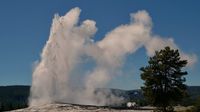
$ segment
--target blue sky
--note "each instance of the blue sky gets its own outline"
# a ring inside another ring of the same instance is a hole
[[[31,0],[33,1],[21,0],[16,1],[8,0],[1,0],[0,3],[0,75],[0,85],[31,85],[32,70],[33,62],[39,59],[39,56],[45,43],[48,38],[52,19],[55,13],[59,13],[59,15],[63,15],[72,8],[79,7],[82,11],[80,18],[80,21],[87,19],[91,19],[97,22],[98,31],[94,38],[96,41],[101,40],[107,32],[120,25],[129,23],[130,19],[129,14],[141,10],[146,10],[152,18],[153,22],[153,33],[165,37],[173,37],[176,44],[186,53],[195,53],[199,59],[200,55],[199,45],[200,39],[200,6],[199,8],[200,1],[179,0],[173,1],[162,1],[156,0],[152,1],[142,0],[101,0],[97,1],[93,0],[54,0]],[[132,89],[139,88],[142,84],[139,68],[147,64],[147,57],[144,49],[140,49],[133,55],[128,56],[125,66],[122,71],[126,71],[123,76],[117,76],[109,83],[109,87],[125,89]],[[200,85],[200,63],[199,61],[191,68],[187,69],[189,73],[187,77],[187,85]]]

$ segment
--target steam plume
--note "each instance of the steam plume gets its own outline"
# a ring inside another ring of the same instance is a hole
[[[152,22],[151,18],[147,12],[143,10],[136,13],[130,14],[131,19],[129,24],[120,25],[105,35],[105,37],[100,41],[94,42],[92,38],[97,30],[95,21],[91,20],[87,20],[83,21],[80,25],[78,25],[79,17],[81,10],[78,8],[73,8],[64,16],[55,15],[52,25],[50,34],[49,39],[44,47],[41,55],[41,59],[35,68],[32,81],[31,94],[29,100],[29,105],[32,106],[55,102],[65,102],[86,104],[105,105],[110,103],[119,102],[124,99],[111,95],[110,98],[106,98],[106,96],[110,92],[104,93],[100,92],[96,93],[97,88],[105,87],[108,82],[114,77],[117,72],[123,65],[123,61],[127,55],[135,53],[140,47],[145,47],[149,56],[153,55],[154,51],[164,47],[169,46],[176,49],[180,49],[174,42],[172,38],[163,38],[153,35],[151,31],[152,27]],[[74,74],[73,71],[77,71],[78,65],[86,58],[93,61],[94,65],[91,69],[87,70],[82,77],[83,84],[81,88],[74,88],[73,84],[70,80]],[[181,51],[181,56],[189,61],[189,65],[193,65],[197,61],[196,54],[187,54]]]

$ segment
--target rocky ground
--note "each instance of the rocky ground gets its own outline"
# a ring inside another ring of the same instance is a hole
[[[95,106],[87,105],[83,105],[67,104],[48,104],[44,105],[35,107],[29,107],[24,109],[14,110],[9,112],[152,112],[152,110],[150,110],[143,108],[139,110],[129,109],[113,108],[101,106]]]

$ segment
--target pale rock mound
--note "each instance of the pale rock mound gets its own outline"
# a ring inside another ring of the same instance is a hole
[[[126,110],[118,109],[113,109],[108,107],[100,106],[83,105],[69,104],[45,104],[47,105],[43,105],[35,107],[33,106],[34,107],[29,107],[24,109],[20,109],[11,111],[9,112],[152,112],[149,110],[136,110],[124,109]]]

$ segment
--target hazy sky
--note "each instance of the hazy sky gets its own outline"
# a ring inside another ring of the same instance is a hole
[[[98,30],[94,38],[96,41],[102,39],[107,32],[120,25],[129,23],[130,19],[129,14],[136,12],[139,10],[146,10],[151,16],[153,23],[153,34],[159,35],[163,37],[173,37],[175,42],[184,52],[196,54],[199,60],[200,54],[199,44],[200,40],[200,6],[199,8],[200,1],[178,0],[165,1],[155,0],[133,0],[135,1],[127,0],[77,0],[34,0],[30,1],[24,0],[1,0],[0,3],[0,71],[0,85],[31,85],[32,69],[34,61],[39,60],[42,49],[48,39],[52,20],[55,13],[59,13],[59,15],[63,15],[71,9],[71,8],[78,7],[82,10],[80,17],[80,21],[87,19],[91,19],[95,21],[98,28]],[[148,57],[146,55],[145,49],[140,49],[133,55],[128,56],[125,66],[123,68],[124,74],[116,77],[110,82],[109,87],[125,89],[133,89],[138,88],[142,85],[142,81],[140,78],[140,73],[139,68],[147,64]],[[192,68],[188,68],[187,85],[200,85],[200,62],[198,61]]]

